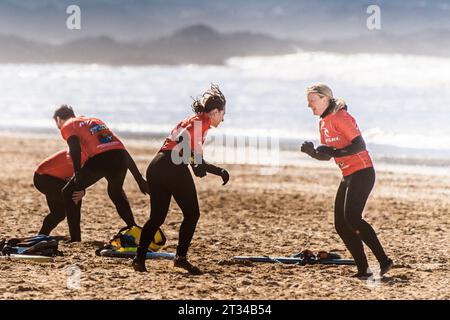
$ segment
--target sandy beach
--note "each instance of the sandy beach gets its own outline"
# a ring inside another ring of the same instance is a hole
[[[365,211],[365,218],[373,225],[388,253],[397,264],[382,280],[366,281],[350,278],[356,268],[351,266],[301,266],[276,264],[236,263],[231,258],[236,255],[258,255],[287,256],[306,248],[313,250],[338,250],[343,257],[351,258],[333,227],[333,205],[335,193],[340,180],[340,171],[330,162],[330,168],[282,167],[277,175],[261,175],[261,167],[245,165],[225,165],[231,176],[230,184],[222,187],[220,178],[209,175],[196,181],[201,211],[201,216],[190,251],[190,257],[206,274],[195,277],[173,267],[171,261],[147,261],[148,274],[138,274],[133,271],[129,260],[97,257],[94,250],[124,226],[107,195],[104,180],[89,189],[82,208],[82,243],[69,244],[59,243],[65,257],[56,257],[55,262],[42,264],[0,260],[0,299],[305,299],[450,299],[450,264],[449,260],[450,226],[450,176],[442,177],[378,171],[376,185]],[[44,196],[33,187],[32,178],[37,164],[49,155],[65,147],[64,142],[55,134],[54,138],[35,138],[3,135],[0,151],[2,165],[0,169],[0,238],[34,235],[37,232],[48,209]],[[128,174],[125,188],[138,223],[143,225],[149,215],[149,197],[141,194],[132,177]],[[171,210],[163,227],[169,240],[164,251],[175,252],[182,215],[177,205],[172,201]],[[156,151],[139,144],[125,142],[143,173]],[[81,271],[80,288],[68,288],[68,272],[75,264]],[[69,235],[65,220],[54,230],[53,235]],[[377,264],[372,254],[367,251],[372,268],[376,269]]]

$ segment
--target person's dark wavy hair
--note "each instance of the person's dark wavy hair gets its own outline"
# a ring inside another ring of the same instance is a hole
[[[226,100],[224,94],[220,90],[218,85],[212,84],[211,86],[201,97],[197,98],[193,98],[192,109],[196,114],[203,113],[207,113],[217,108],[219,110],[225,110]]]

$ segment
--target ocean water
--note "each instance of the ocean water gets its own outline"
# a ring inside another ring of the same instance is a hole
[[[351,114],[355,116],[372,154],[376,157],[386,159],[408,157],[450,159],[450,59],[433,57],[379,54],[340,54],[320,52],[299,52],[291,55],[267,57],[231,58],[222,66],[200,66],[192,65],[170,66],[130,66],[116,67],[96,65],[57,64],[43,65],[26,65],[6,64],[0,65],[0,130],[19,132],[57,132],[51,118],[54,110],[58,105],[65,103],[73,106],[77,114],[96,116],[102,119],[118,132],[146,137],[158,137],[166,135],[179,120],[191,114],[191,96],[199,96],[212,82],[219,84],[227,99],[225,122],[218,128],[210,131],[210,136],[270,137],[279,139],[282,147],[296,150],[304,139],[318,141],[318,120],[307,107],[304,91],[305,87],[316,82],[324,82],[332,87],[336,97],[341,97],[346,100]]]

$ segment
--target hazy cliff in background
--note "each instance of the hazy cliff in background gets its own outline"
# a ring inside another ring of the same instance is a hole
[[[245,32],[224,34],[202,25],[197,25],[180,30],[171,36],[144,42],[119,42],[107,36],[93,38],[81,39],[58,45],[54,45],[26,40],[13,36],[0,36],[0,62],[25,63],[39,63],[60,62],[83,63],[121,64],[183,64],[187,63],[200,64],[221,64],[228,58],[233,56],[276,55],[295,52],[294,42],[279,40],[267,35]]]
[[[26,40],[15,36],[0,36],[0,63],[93,63],[117,65],[126,64],[223,64],[227,58],[238,56],[265,56],[292,53],[298,49],[314,51],[327,51],[347,53],[388,53],[421,54],[440,56],[450,56],[450,32],[446,31],[433,30],[416,34],[397,36],[380,33],[371,37],[359,37],[339,40],[335,39],[313,42],[290,40],[282,40],[266,35],[247,32],[221,33],[209,27],[202,25],[196,25],[178,31],[171,36],[149,41],[121,42],[106,36],[76,40],[57,45]]]
[[[346,53],[394,53],[445,56],[450,56],[450,2],[445,0],[412,0],[407,2],[398,0],[380,0],[376,3],[381,8],[381,30],[368,30],[366,23],[368,2],[364,0],[321,0],[312,2],[304,0],[223,0],[214,2],[203,0],[131,0],[127,1],[111,0],[1,0],[0,5],[0,63],[49,63],[56,62],[118,64],[222,64],[227,58],[235,56],[276,55],[294,52],[298,49],[313,51],[326,51]],[[66,29],[67,5],[76,4],[81,8],[81,30]]]

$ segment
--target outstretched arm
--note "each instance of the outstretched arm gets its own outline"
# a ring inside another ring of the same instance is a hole
[[[207,173],[210,173],[221,177],[223,181],[223,185],[227,184],[229,180],[229,173],[224,169],[209,163],[204,160],[201,155],[196,155],[200,157],[201,157],[201,163],[197,164],[191,164],[194,174],[198,177],[203,177],[207,175]]]
[[[147,181],[143,178],[134,160],[131,156],[128,151],[126,151],[128,163],[128,168],[132,174],[135,180],[139,187],[140,191],[144,194],[149,194],[149,189]]]
[[[224,169],[217,166],[211,164],[203,160],[205,164],[206,170],[206,171],[210,173],[221,177],[223,181],[223,184],[221,185],[226,185],[229,180],[229,173]]]

